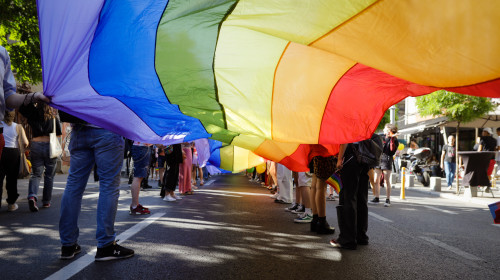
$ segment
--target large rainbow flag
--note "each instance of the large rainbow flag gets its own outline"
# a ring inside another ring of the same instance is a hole
[[[307,171],[308,144],[323,144],[332,153],[337,153],[339,144],[370,138],[387,108],[407,97],[423,95],[442,89],[475,96],[500,97],[500,0],[446,0],[334,0],[314,1],[292,0],[94,0],[77,1],[57,0],[37,0],[38,7],[45,95],[52,98],[53,106],[68,113],[137,141],[169,144],[209,137],[220,142],[218,157],[219,165],[230,170],[240,170],[260,163],[260,156],[281,163],[296,171]]]

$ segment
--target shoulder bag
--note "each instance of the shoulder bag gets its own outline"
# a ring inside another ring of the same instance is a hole
[[[50,138],[50,158],[55,158],[59,157],[62,153],[62,148],[60,143],[57,137],[56,132],[56,120],[57,119],[53,118],[53,132],[49,134]]]

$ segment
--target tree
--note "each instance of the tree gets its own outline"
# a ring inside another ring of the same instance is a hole
[[[16,78],[25,88],[28,83],[35,84],[42,81],[41,58],[40,50],[39,33],[36,2],[35,0],[4,0],[0,2],[0,44],[8,50],[11,58],[11,63],[16,74]]]
[[[493,110],[496,106],[488,98],[464,95],[443,90],[440,90],[428,95],[417,97],[416,104],[420,115],[425,116],[431,115],[434,116],[445,116],[450,120],[457,122],[456,143],[455,147],[456,151],[456,155],[458,155],[458,149],[459,131],[460,123],[468,122],[485,115]],[[459,193],[459,188],[458,171],[456,173],[456,192]],[[457,156],[456,159],[456,164],[458,168],[459,157]]]

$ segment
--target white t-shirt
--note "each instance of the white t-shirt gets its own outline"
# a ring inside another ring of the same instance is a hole
[[[10,148],[18,148],[18,134],[16,129],[17,125],[17,123],[13,122],[10,126],[5,123],[2,120],[1,124],[3,127],[3,134],[5,142],[5,147]]]

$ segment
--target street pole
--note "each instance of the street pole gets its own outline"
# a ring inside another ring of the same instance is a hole
[[[391,124],[395,124],[396,122],[395,114],[396,108],[396,107],[397,106],[393,105],[389,108],[390,110],[390,122]]]

